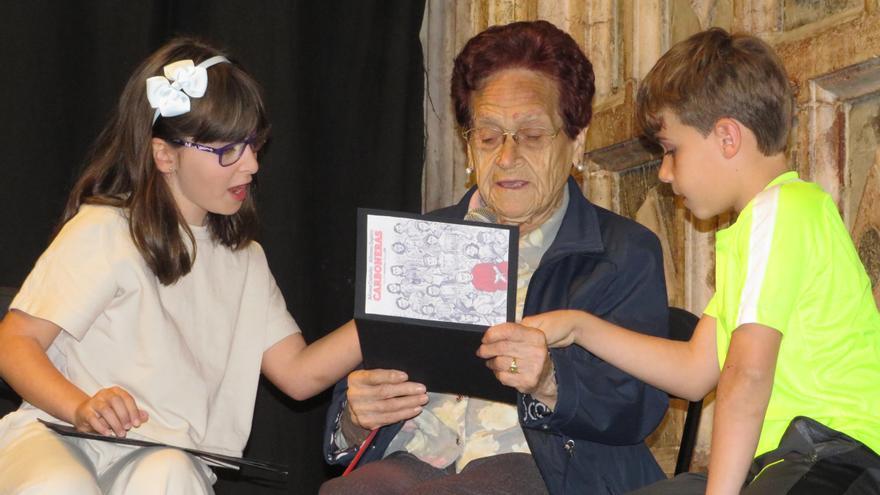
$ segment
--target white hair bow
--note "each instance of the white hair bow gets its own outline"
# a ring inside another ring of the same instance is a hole
[[[208,81],[206,69],[215,64],[230,61],[222,56],[214,56],[194,66],[193,60],[180,60],[167,65],[163,68],[164,76],[156,76],[146,79],[147,91],[147,97],[152,108],[156,109],[153,118],[153,124],[160,115],[164,117],[172,117],[184,114],[190,111],[191,105],[190,98],[201,98],[205,93]]]

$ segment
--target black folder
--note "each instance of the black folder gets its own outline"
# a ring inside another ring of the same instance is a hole
[[[456,220],[447,220],[406,213],[366,209],[358,209],[357,271],[354,313],[365,367],[404,370],[412,381],[425,384],[428,391],[465,395],[515,404],[516,390],[501,384],[476,352],[489,325],[514,320],[516,299],[517,227]],[[376,299],[389,296],[397,297],[399,307],[386,305],[384,309],[376,309]],[[437,312],[425,315],[414,309],[417,305]],[[389,272],[390,266],[398,267],[396,276]],[[396,284],[398,291],[391,295],[388,289]],[[483,300],[482,313],[474,302]],[[481,276],[488,274],[489,280],[478,283]]]
[[[238,469],[241,476],[248,478],[256,478],[272,482],[283,482],[287,480],[288,474],[288,466],[260,460],[236,457],[200,450],[127,437],[106,436],[95,433],[88,433],[79,431],[69,425],[50,422],[40,419],[39,421],[47,427],[60,435],[140,447],[151,447],[174,448],[181,450],[201,459],[213,467],[224,469]]]

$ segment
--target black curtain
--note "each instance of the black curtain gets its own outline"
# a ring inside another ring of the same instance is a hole
[[[107,118],[128,75],[142,59],[173,35],[197,35],[230,52],[263,84],[273,128],[272,139],[260,159],[257,194],[264,246],[273,272],[308,342],[351,318],[353,299],[355,222],[357,206],[418,212],[423,156],[423,67],[419,37],[424,1],[354,0],[350,1],[184,0],[121,2],[117,0],[67,1],[32,0],[2,2],[0,57],[0,107],[3,162],[0,166],[0,286],[19,286],[52,235],[70,187],[79,172],[88,149]],[[217,493],[314,493],[325,478],[339,473],[324,465],[320,449],[328,392],[302,404],[286,398],[269,384],[262,383],[247,455],[291,465],[288,484],[261,486],[226,476],[217,484]]]

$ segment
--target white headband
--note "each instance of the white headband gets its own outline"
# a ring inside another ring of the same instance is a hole
[[[181,115],[190,111],[191,105],[190,98],[199,98],[204,95],[207,85],[207,68],[219,63],[229,63],[228,59],[223,56],[214,56],[203,61],[196,66],[190,59],[177,61],[163,67],[164,76],[156,76],[146,79],[147,91],[147,97],[152,108],[156,109],[152,121],[153,125],[160,115],[164,117],[171,117]]]

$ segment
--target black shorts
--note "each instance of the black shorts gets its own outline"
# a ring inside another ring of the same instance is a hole
[[[779,447],[756,458],[752,463],[746,483],[741,493],[748,495],[880,495],[880,456],[859,441],[807,417],[795,417],[781,439]],[[703,495],[706,488],[706,475],[702,473],[684,473],[672,479],[653,484],[631,493],[639,495]]]

